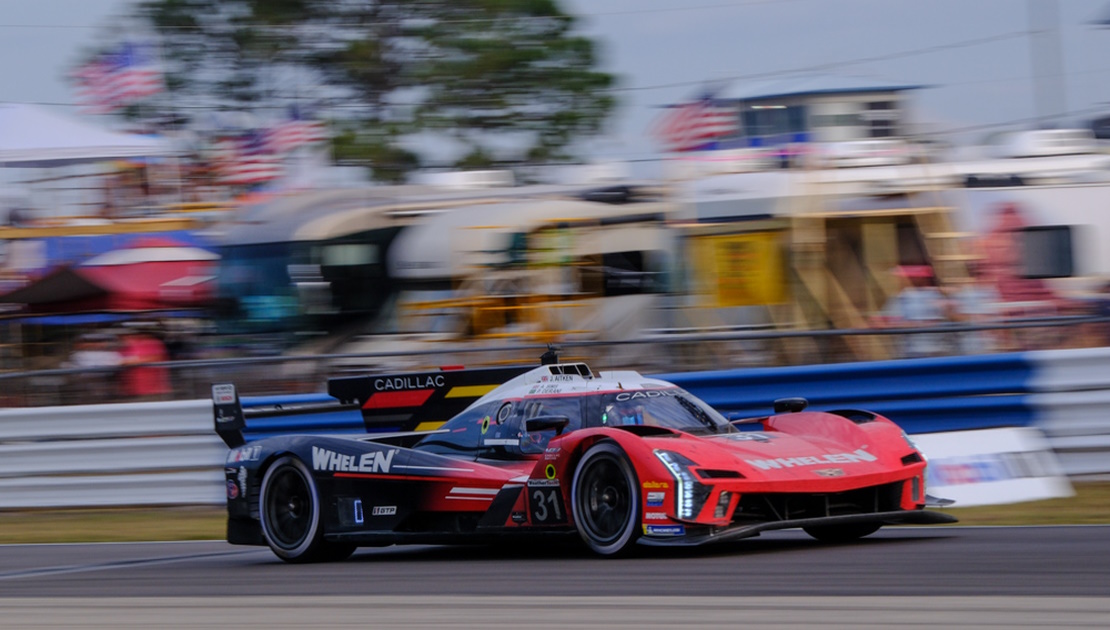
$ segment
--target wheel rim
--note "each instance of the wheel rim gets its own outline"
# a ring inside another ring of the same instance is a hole
[[[618,462],[611,458],[605,457],[590,462],[582,473],[582,491],[577,497],[583,525],[592,539],[601,545],[609,544],[620,538],[626,528],[633,508],[628,479]]]
[[[273,542],[286,549],[295,549],[307,538],[312,523],[313,515],[313,501],[308,482],[299,471],[291,467],[287,467],[275,472],[267,491],[266,512],[266,520]]]

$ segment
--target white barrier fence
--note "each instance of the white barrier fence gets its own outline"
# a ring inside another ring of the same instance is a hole
[[[225,496],[222,466],[228,449],[213,431],[211,400],[190,400],[167,402],[8,409],[0,410],[0,508],[81,507],[124,505],[163,505],[220,504]]]
[[[1031,392],[1027,403],[1034,411],[1036,426],[1045,433],[1053,450],[1057,453],[1064,471],[1070,477],[1110,475],[1110,348],[1088,348],[1090,349],[1041,351],[1029,353],[1036,368],[1030,387]]]
[[[211,400],[188,400],[171,402],[0,409],[0,508],[81,507],[124,505],[166,505],[219,504],[224,501],[225,489],[222,469],[227,449],[213,431]],[[1030,353],[1037,370],[1027,399],[1037,418],[1036,428],[1042,429],[1068,477],[1110,475],[1110,348],[1095,349]]]

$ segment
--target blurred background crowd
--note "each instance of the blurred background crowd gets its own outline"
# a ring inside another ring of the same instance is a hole
[[[556,2],[287,2],[152,0],[127,5],[118,23],[66,69],[77,108],[23,102],[0,105],[0,378],[3,406],[134,401],[205,396],[212,381],[232,379],[255,391],[311,391],[335,372],[534,362],[550,343],[574,358],[650,372],[924,357],[1104,346],[1110,333],[1110,256],[1102,245],[1110,235],[1110,158],[1103,143],[1110,126],[1100,111],[1070,112],[1060,105],[1058,72],[1035,72],[1036,118],[987,126],[963,143],[925,123],[916,102],[926,85],[806,68],[720,82],[700,77],[675,101],[660,103],[647,131],[658,152],[649,163],[583,158],[582,151],[619,114],[619,77],[602,68],[599,42],[584,33],[573,9]],[[1057,2],[1035,0],[1020,17],[1036,68],[1063,68],[1061,10]]]

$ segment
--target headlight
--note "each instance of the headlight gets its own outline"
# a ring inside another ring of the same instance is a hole
[[[919,477],[915,477],[912,481],[911,486],[911,497],[914,502],[919,502],[923,501],[926,495],[926,481],[928,473],[928,457],[914,442],[906,432],[902,430],[901,434],[906,443],[918,453],[919,453],[926,466]]]
[[[701,484],[691,469],[698,464],[680,454],[664,450],[657,450],[653,453],[659,459],[672,475],[676,483],[675,499],[676,503],[676,513],[678,518],[691,520],[697,517],[709,496],[712,487]]]
[[[927,461],[927,457],[924,452],[922,452],[909,435],[903,430],[901,432],[901,436],[906,443],[913,449],[916,451]]]

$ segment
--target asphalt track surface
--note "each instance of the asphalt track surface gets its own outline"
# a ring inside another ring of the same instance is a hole
[[[575,546],[493,548],[412,546],[361,550],[345,562],[311,565],[286,565],[264,548],[236,547],[220,542],[0,546],[0,628],[291,627],[413,628],[424,627],[513,628],[617,627],[628,628],[700,627],[836,628],[937,627],[1011,628],[1110,627],[1110,526],[984,528],[948,527],[891,527],[854,544],[820,544],[799,531],[771,532],[754,539],[699,549],[645,549],[631,558],[601,559]]]

